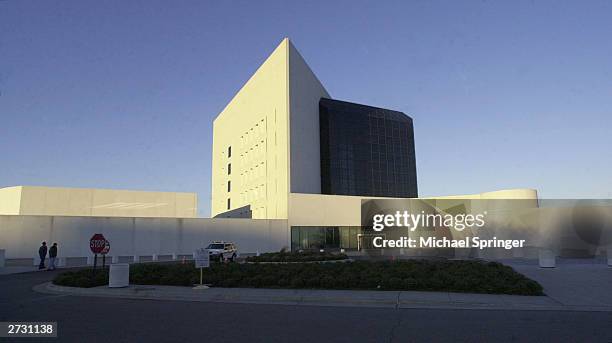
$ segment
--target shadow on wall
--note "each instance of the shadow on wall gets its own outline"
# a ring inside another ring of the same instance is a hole
[[[248,253],[277,251],[289,243],[287,220],[258,220],[234,218],[155,218],[107,217],[34,216],[0,215],[0,249],[5,249],[6,259],[20,259],[37,257],[38,249],[42,241],[51,242],[58,242],[60,257],[92,257],[88,242],[94,233],[102,233],[110,243],[111,248],[107,259],[114,256],[117,261],[122,257],[176,255],[191,255],[195,250],[206,246],[212,241],[221,240],[233,242],[238,246],[241,253]]]
[[[248,219],[252,218],[252,213],[250,204],[239,208],[221,213],[213,217],[214,218],[244,218]]]

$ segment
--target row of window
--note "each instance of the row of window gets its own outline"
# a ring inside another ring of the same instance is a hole
[[[231,180],[227,179],[227,192],[230,193],[231,191]],[[230,146],[228,146],[227,152],[228,158],[231,158],[232,152],[232,147]],[[227,172],[228,178],[231,174],[231,163],[228,163],[227,168]],[[227,210],[230,210],[231,208],[231,198],[228,197],[227,200]]]
[[[244,132],[240,137],[240,145],[241,151],[247,150],[245,149],[251,146],[260,141],[263,140],[266,135],[266,128],[265,117],[264,119],[259,120],[256,124],[249,129]]]

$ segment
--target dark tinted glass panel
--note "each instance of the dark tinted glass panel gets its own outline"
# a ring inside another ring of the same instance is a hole
[[[323,194],[395,197],[418,197],[412,118],[401,112],[329,99],[321,99],[319,104],[321,161],[321,185]]]
[[[291,226],[291,247],[292,251],[303,250],[336,249],[357,249],[359,236],[362,232],[361,227],[334,227],[302,226]]]

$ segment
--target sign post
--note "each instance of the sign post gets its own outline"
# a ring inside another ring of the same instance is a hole
[[[208,249],[201,248],[195,251],[195,267],[200,269],[200,281],[199,285],[195,285],[194,289],[208,289],[209,287],[203,284],[203,268],[208,268],[210,265],[210,257]]]
[[[110,244],[108,240],[105,240],[105,245],[104,249],[99,253],[101,253],[103,258],[102,265],[103,271],[105,268],[105,258],[106,256],[110,250]]]
[[[95,234],[91,237],[90,242],[90,249],[94,255],[94,261],[93,272],[95,276],[95,272],[97,264],[97,255],[103,251],[106,245],[107,240],[106,240],[102,234]]]

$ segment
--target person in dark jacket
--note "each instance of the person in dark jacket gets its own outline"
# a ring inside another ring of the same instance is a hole
[[[47,255],[47,249],[46,242],[42,242],[42,244],[38,251],[39,253],[40,260],[39,269],[44,269],[45,267],[45,259]]]
[[[56,262],[57,254],[58,250],[57,243],[53,243],[52,247],[50,248],[49,249],[49,266],[48,270],[55,270],[56,268],[55,264]]]

